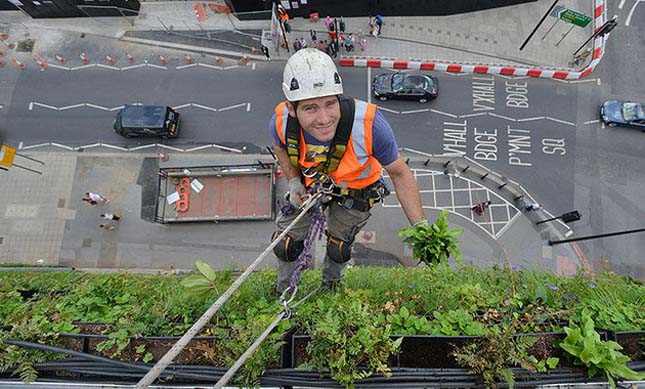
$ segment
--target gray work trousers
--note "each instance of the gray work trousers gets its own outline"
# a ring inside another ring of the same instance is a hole
[[[335,238],[339,239],[349,244],[353,242],[355,236],[365,225],[372,214],[368,211],[363,212],[353,209],[347,209],[341,206],[336,201],[331,201],[328,205],[326,213],[327,217],[327,234]],[[331,260],[327,254],[323,263],[322,272],[323,282],[329,282],[338,281],[342,279],[345,263],[339,263]],[[297,265],[297,261],[289,262],[278,260],[278,290],[285,290],[289,285],[290,278]],[[308,229],[310,220],[308,215],[304,215],[288,233],[294,241],[304,240]],[[297,216],[297,211],[293,214],[289,215],[280,214],[276,220],[277,227],[281,231],[285,229]]]

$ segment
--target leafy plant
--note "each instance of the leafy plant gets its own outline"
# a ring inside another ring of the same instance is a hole
[[[456,238],[463,233],[463,228],[449,229],[447,218],[448,212],[443,210],[433,225],[428,225],[422,224],[402,228],[399,232],[400,236],[405,237],[404,242],[409,243],[413,245],[413,257],[428,265],[437,265],[441,263],[447,263],[449,257],[453,257],[459,264],[462,264],[462,254],[457,245],[460,241]]]
[[[489,332],[482,323],[475,321],[472,315],[465,310],[461,309],[451,310],[443,313],[437,311],[433,312],[434,320],[429,323],[432,335],[447,335],[451,336],[472,335],[483,335]]]
[[[347,388],[354,388],[356,380],[366,378],[377,372],[387,377],[392,376],[387,361],[390,355],[398,352],[403,338],[394,341],[390,339],[391,329],[389,325],[379,325],[374,314],[370,311],[370,307],[365,300],[365,294],[354,291],[349,291],[345,294],[335,294],[329,306],[319,300],[319,319],[311,334],[311,341],[307,347],[307,352],[313,358],[304,366],[308,368],[314,367],[320,371],[329,371],[332,378]],[[358,369],[358,366],[366,366],[367,370]]]
[[[190,275],[183,279],[181,283],[186,289],[200,297],[204,297],[214,291],[218,296],[220,293],[218,289],[219,278],[222,277],[222,273],[215,272],[208,264],[198,259],[195,264],[199,273],[200,274]]]
[[[423,316],[419,317],[411,314],[407,308],[403,305],[397,313],[393,314],[389,314],[384,318],[391,327],[393,333],[403,335],[410,335],[427,334],[431,332],[431,327],[428,322],[427,318]]]
[[[531,371],[536,371],[537,360],[526,352],[537,340],[525,336],[514,339],[511,332],[507,329],[499,333],[485,336],[478,342],[458,348],[452,353],[459,365],[469,367],[475,373],[480,375],[487,387],[496,388],[496,380],[504,380],[513,389],[515,380],[514,374],[509,366],[520,366]]]
[[[575,357],[574,363],[587,366],[590,378],[600,372],[604,373],[612,387],[615,388],[615,383],[614,378],[622,378],[636,381],[645,379],[645,374],[640,374],[628,368],[626,365],[630,358],[621,353],[622,347],[618,343],[611,341],[602,341],[599,334],[594,329],[594,322],[590,315],[589,310],[585,309],[582,311],[581,326],[579,326],[571,320],[568,327],[563,328],[568,336],[561,342],[560,347]]]

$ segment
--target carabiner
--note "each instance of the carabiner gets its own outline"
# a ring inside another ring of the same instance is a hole
[[[279,299],[279,304],[281,305],[287,310],[289,309],[288,306],[294,299],[298,289],[297,285],[295,286],[290,286],[284,290]],[[287,296],[290,291],[293,292],[288,300],[285,300]]]

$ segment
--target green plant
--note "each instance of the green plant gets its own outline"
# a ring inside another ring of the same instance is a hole
[[[478,342],[471,343],[465,346],[458,348],[452,353],[459,365],[470,368],[474,373],[479,374],[487,387],[496,388],[496,380],[504,380],[510,388],[514,387],[515,379],[514,374],[509,366],[520,366],[531,371],[536,371],[537,360],[526,352],[537,340],[525,336],[514,339],[508,328],[505,331],[485,336]]]
[[[387,361],[390,355],[398,352],[403,337],[394,341],[390,339],[391,329],[389,325],[380,325],[365,299],[365,294],[355,291],[347,291],[347,293],[334,295],[329,305],[319,300],[319,319],[311,333],[311,341],[307,347],[307,352],[312,358],[304,367],[310,368],[314,367],[321,371],[329,371],[332,378],[345,387],[351,388],[355,387],[355,380],[366,378],[377,372],[387,377],[392,376]],[[366,366],[367,370],[359,369],[358,366]]]
[[[210,293],[213,292],[218,295],[220,294],[218,287],[221,282],[220,278],[225,277],[230,277],[230,274],[220,272],[216,272],[206,263],[201,260],[197,260],[195,264],[199,274],[189,275],[181,281],[181,285],[183,286],[192,293],[196,294],[197,296],[204,297]]]
[[[438,217],[433,225],[420,224],[402,228],[399,232],[400,236],[405,237],[404,242],[409,243],[413,245],[413,257],[429,265],[437,265],[441,263],[447,263],[449,257],[453,257],[459,264],[462,264],[462,254],[457,245],[460,241],[456,238],[463,233],[463,228],[449,229],[447,218],[448,212],[444,209]]]
[[[636,381],[645,379],[645,374],[640,374],[628,368],[626,365],[630,358],[621,353],[622,347],[618,343],[611,341],[602,341],[599,334],[594,329],[594,322],[590,315],[589,310],[583,309],[581,316],[581,326],[579,326],[571,320],[568,327],[563,328],[568,336],[561,342],[560,347],[575,357],[574,363],[587,366],[590,378],[600,372],[604,373],[612,387],[615,388],[615,383],[614,378],[618,377]]]
[[[396,313],[386,315],[385,319],[391,327],[393,333],[403,335],[410,335],[427,334],[431,332],[431,328],[425,316],[418,317],[410,313],[408,309],[404,306]]]
[[[483,324],[474,320],[472,315],[465,310],[461,309],[451,310],[442,313],[437,311],[433,312],[434,320],[429,323],[432,335],[447,335],[451,336],[472,335],[483,335],[490,332],[484,327]]]

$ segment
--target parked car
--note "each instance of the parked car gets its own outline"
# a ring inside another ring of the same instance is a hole
[[[127,137],[137,137],[141,136],[148,137],[175,138],[179,130],[179,113],[174,110],[170,107],[162,106],[127,105],[118,112],[114,124],[114,129],[117,134]]]
[[[602,121],[609,127],[614,127],[618,125],[624,125],[637,127],[641,129],[641,131],[645,132],[645,116],[643,104],[629,101],[623,101],[611,100],[605,102],[601,107],[600,113]]]
[[[372,90],[375,97],[382,101],[390,99],[415,100],[421,103],[425,103],[430,100],[435,99],[438,95],[438,80],[434,77],[423,74],[408,73],[396,72],[398,73],[382,74],[378,75],[373,79],[372,86]]]

